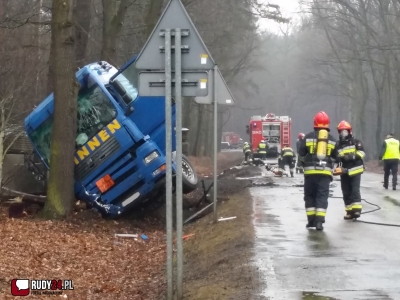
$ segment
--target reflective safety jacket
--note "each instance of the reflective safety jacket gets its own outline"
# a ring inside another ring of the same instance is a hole
[[[349,139],[337,141],[335,149],[337,162],[338,161],[342,163],[342,167],[348,170],[347,174],[351,177],[360,174],[364,173],[364,166],[363,161],[365,154],[363,146],[361,142],[357,139],[350,137]],[[345,157],[350,155],[354,157],[349,160],[344,159]]]
[[[399,152],[400,148],[400,144],[399,140],[393,138],[389,138],[385,140],[382,146],[380,157],[383,160],[396,159],[400,159],[400,154]]]
[[[243,153],[247,153],[251,152],[251,148],[250,145],[244,145],[243,148]]]
[[[305,135],[304,139],[302,140],[300,145],[299,152],[300,159],[303,163],[304,171],[304,176],[311,175],[322,175],[333,176],[333,170],[334,160],[336,157],[335,144],[336,146],[336,140],[330,133],[328,136],[326,156],[321,162],[317,156],[317,145],[318,131],[320,130],[315,130]]]
[[[264,143],[259,143],[258,148],[258,153],[265,154],[267,153],[267,145]]]
[[[294,152],[292,148],[288,147],[284,147],[283,149],[282,147],[281,153],[281,157],[289,156],[293,157],[294,156]]]

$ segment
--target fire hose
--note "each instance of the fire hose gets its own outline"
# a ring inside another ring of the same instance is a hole
[[[353,219],[353,222],[359,222],[369,224],[385,226],[398,227],[400,227],[400,224],[391,224],[387,223],[375,222],[361,220]],[[347,169],[343,168],[341,163],[339,163],[338,167],[334,170],[333,175],[340,175],[345,174],[349,171]],[[376,208],[369,211],[363,212],[361,212],[361,214],[365,214],[374,212],[382,209],[381,208],[379,205],[368,201],[364,199],[360,199],[370,205],[375,206]],[[342,199],[342,197],[336,197],[330,196],[330,198]]]
[[[353,222],[357,222],[369,224],[385,226],[396,227],[400,227],[400,224],[394,224],[377,222],[365,221],[363,220],[353,219]],[[374,212],[382,209],[381,208],[379,205],[368,201],[364,199],[360,199],[370,205],[375,206],[376,208],[369,211],[361,212],[361,214],[365,214]],[[342,199],[342,197],[334,197],[332,196],[328,198],[331,198]]]
[[[385,226],[396,227],[400,227],[400,224],[394,224],[377,222],[367,221],[355,219],[353,219],[353,222],[357,222],[369,224]],[[372,206],[374,206],[377,208],[367,211],[361,212],[361,214],[366,214],[381,210],[381,208],[380,206],[376,204],[371,202],[364,199],[360,199],[363,201],[368,204]],[[338,199],[343,199],[342,197],[334,196],[331,195],[333,194],[329,194],[329,198]],[[304,184],[297,184],[292,186],[299,187],[304,187]],[[330,187],[335,187],[336,185],[331,183]]]
[[[353,222],[357,222],[369,224],[387,226],[396,227],[400,227],[400,224],[394,224],[375,222],[367,221],[355,219],[353,219]],[[379,205],[368,201],[364,199],[360,199],[363,201],[372,206],[374,206],[377,208],[368,211],[362,212],[361,213],[361,214],[365,214],[374,212],[382,209],[381,208]],[[343,199],[342,197],[332,196],[332,194],[329,194],[329,198],[342,199]],[[297,184],[292,186],[299,187],[304,187],[304,185]]]

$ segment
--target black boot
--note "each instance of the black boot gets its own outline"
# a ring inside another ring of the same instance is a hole
[[[323,229],[323,224],[322,226],[323,223],[319,221],[317,222],[316,223],[316,227],[315,225],[316,229],[317,230],[318,230],[322,231]]]
[[[353,213],[351,211],[347,211],[345,217],[344,215],[344,220],[352,220],[354,217]]]
[[[306,228],[314,228],[316,226],[315,223],[315,215],[308,215],[307,218],[308,223],[306,224]]]
[[[294,175],[293,171],[290,172],[290,173],[290,174],[293,179]]]
[[[312,228],[316,227],[316,225],[314,221],[310,221],[306,224],[306,228]]]

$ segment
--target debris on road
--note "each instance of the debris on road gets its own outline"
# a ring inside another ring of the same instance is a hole
[[[196,234],[192,233],[190,234],[184,235],[182,238],[182,240],[186,240],[195,235]],[[175,238],[174,241],[174,243],[178,240]]]
[[[236,216],[233,217],[221,218],[218,219],[218,221],[224,221],[229,220],[236,219]]]
[[[45,201],[48,198],[45,196],[39,195],[35,195],[18,191],[11,189],[5,186],[4,185],[1,189],[8,193],[12,194],[10,195],[14,195],[18,196],[14,199],[20,199],[20,202],[24,202],[42,205],[44,205]]]
[[[138,234],[115,234],[115,237],[124,237],[137,238],[138,236]]]

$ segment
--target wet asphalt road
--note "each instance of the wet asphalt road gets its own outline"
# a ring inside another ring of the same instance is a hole
[[[281,185],[277,187],[253,187],[251,191],[254,201],[254,222],[256,230],[256,260],[266,286],[263,293],[268,299],[290,300],[307,299],[341,299],[345,300],[366,299],[400,299],[400,227],[387,227],[343,220],[344,206],[342,199],[330,199],[323,232],[305,228],[306,220],[302,188],[289,186],[303,182],[303,178],[300,174],[293,178],[276,178],[275,182]],[[381,206],[381,210],[368,214],[363,214],[360,220],[400,224],[400,191],[383,190],[381,174],[363,174],[362,185],[362,197]],[[341,196],[340,181],[332,181],[338,186],[331,188],[333,196]],[[363,202],[363,212],[376,208]],[[389,199],[385,195],[394,199]]]

